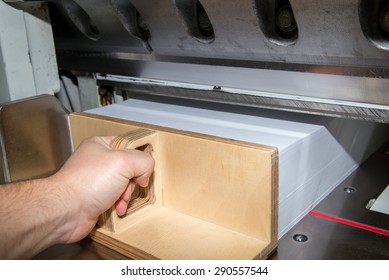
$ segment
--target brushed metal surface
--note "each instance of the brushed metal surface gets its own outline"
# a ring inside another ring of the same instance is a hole
[[[291,43],[283,43],[281,39],[270,36],[269,28],[274,24],[268,20],[273,16],[268,13],[275,13],[273,6],[281,1],[267,0],[204,0],[200,1],[206,12],[214,29],[215,37],[211,42],[198,40],[188,28],[187,19],[182,17],[182,7],[187,7],[170,0],[130,0],[129,2],[135,7],[150,31],[148,42],[153,53],[159,55],[171,55],[185,57],[200,57],[257,61],[355,66],[387,67],[389,54],[385,47],[388,37],[382,36],[378,38],[379,44],[375,43],[375,37],[363,31],[370,28],[370,22],[376,21],[373,16],[380,11],[371,12],[369,6],[375,6],[379,9],[378,1],[373,1],[372,5],[364,5],[364,1],[350,0],[335,1],[291,0],[290,1],[298,28],[298,37]],[[124,28],[117,19],[119,13],[113,9],[111,1],[105,0],[92,1],[88,0],[77,0],[73,2],[78,3],[101,31],[97,40],[89,39],[73,28],[73,24],[69,20],[65,13],[53,19],[53,25],[57,31],[56,36],[58,50],[89,50],[100,51],[110,45],[113,52],[119,46],[125,46],[118,39],[128,40],[125,35],[117,31]],[[140,45],[134,41],[129,42],[128,48],[137,46],[132,50],[140,54]],[[56,4],[56,8],[60,10],[63,5],[62,1],[49,1]],[[107,45],[108,40],[113,42]]]
[[[165,80],[142,79],[130,77],[110,75],[98,75],[97,77],[99,86],[108,86],[113,88],[130,96],[134,94],[144,94],[158,96],[167,96],[185,99],[199,100],[223,104],[231,104],[252,107],[273,109],[296,112],[348,118],[367,120],[385,123],[389,123],[389,105],[350,101],[297,95],[277,93],[251,89],[247,90],[240,88],[233,88],[217,85],[203,85],[190,83],[176,82],[170,82]],[[350,88],[357,86],[350,81]],[[322,84],[317,82],[316,87]],[[200,72],[203,74],[208,72]]]
[[[154,79],[253,91],[260,97],[243,96],[236,104],[246,103],[255,106],[310,113],[336,115],[387,122],[389,101],[387,90],[389,86],[389,33],[379,26],[379,17],[383,8],[383,1],[341,0],[318,1],[310,0],[289,0],[299,32],[294,38],[285,40],[272,31],[274,18],[279,0],[199,0],[214,30],[214,38],[204,41],[192,30],[196,28],[195,5],[196,0],[175,1],[171,0],[101,0],[95,1],[87,0],[49,1],[59,67],[64,70],[78,70],[93,73],[114,74],[145,79]],[[209,101],[228,102],[228,98],[210,92]],[[344,102],[362,103],[354,108],[344,107]],[[141,26],[147,29],[148,35],[142,35]],[[328,102],[336,102],[338,106],[326,106]],[[23,1],[18,1],[19,7],[23,8]],[[208,94],[202,94],[201,99],[205,100]],[[300,103],[302,97],[309,100]],[[385,105],[379,109],[375,105]]]
[[[284,236],[279,242],[278,251],[272,258],[282,260],[368,260],[389,259],[389,237],[380,235],[374,233],[340,224],[320,218],[307,215],[304,219]],[[303,234],[307,236],[309,240],[300,243],[293,240],[294,234]]]
[[[50,175],[57,171],[63,164],[71,154],[72,149],[68,119],[68,114],[56,98],[49,95],[43,95],[36,97],[17,101],[2,105],[0,108],[0,135],[2,174],[3,174],[3,182],[10,182],[42,177]]]
[[[389,237],[314,216],[308,214],[279,241],[278,253],[272,258],[279,259],[389,259]],[[389,156],[387,152],[389,148],[389,143],[387,143],[382,147],[345,180],[315,208],[315,210],[327,214],[387,230],[389,229],[389,215],[369,210],[365,207],[368,201],[372,198],[376,198],[388,184],[389,180],[389,173],[387,172],[389,164]],[[308,241],[300,243],[292,239],[295,234],[303,234],[308,237]],[[345,192],[346,187],[356,188],[354,192]]]

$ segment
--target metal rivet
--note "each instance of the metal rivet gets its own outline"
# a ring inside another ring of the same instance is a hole
[[[295,234],[293,237],[293,238],[295,241],[300,243],[305,242],[309,239],[308,238],[306,235],[302,234]]]
[[[346,187],[342,190],[344,190],[344,192],[348,193],[348,194],[356,192],[356,189],[352,187]]]

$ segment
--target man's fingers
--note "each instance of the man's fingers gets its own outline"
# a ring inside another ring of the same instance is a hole
[[[148,153],[137,150],[125,150],[129,156],[127,157],[128,163],[125,164],[129,167],[127,169],[132,174],[128,174],[128,178],[133,180],[134,182],[143,187],[148,186],[149,180],[154,170],[155,162],[152,156]]]
[[[124,153],[124,162],[122,162],[122,168],[128,172],[125,176],[129,180],[129,184],[116,202],[115,207],[117,215],[122,216],[126,213],[128,204],[131,198],[131,196],[135,188],[136,184],[145,187],[148,185],[150,177],[153,172],[155,164],[154,160],[150,154],[137,150],[121,150],[126,153]]]
[[[121,195],[121,199],[122,199],[127,202],[129,202],[136,185],[136,183],[134,181],[130,180],[130,182],[127,187],[123,194]]]
[[[119,198],[115,205],[115,209],[118,216],[122,216],[125,215],[125,214],[127,210],[128,202],[125,201],[121,198]]]

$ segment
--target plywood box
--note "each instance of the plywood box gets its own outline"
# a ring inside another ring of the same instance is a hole
[[[90,136],[115,135],[119,136],[112,143],[113,148],[128,148],[145,150],[151,153],[155,160],[156,164],[152,180],[148,189],[137,189],[134,193],[126,215],[119,218],[112,209],[100,217],[99,224],[89,237],[131,258],[140,259],[246,259],[267,258],[277,247],[278,175],[278,150],[273,147],[190,132],[85,113],[77,113],[70,116],[71,127],[74,147],[77,147],[82,140]]]

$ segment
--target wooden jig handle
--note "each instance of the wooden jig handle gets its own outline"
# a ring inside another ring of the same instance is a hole
[[[137,185],[135,187],[129,202],[127,210],[125,215],[121,217],[118,217],[113,206],[99,217],[98,226],[112,232],[115,232],[119,230],[120,220],[143,207],[151,204],[155,201],[154,184],[153,174],[149,181],[149,186],[145,187],[141,187]],[[139,128],[131,131],[125,134],[117,136],[111,143],[111,147],[114,149],[137,149],[148,153],[153,154],[153,143],[155,140],[156,131]]]

